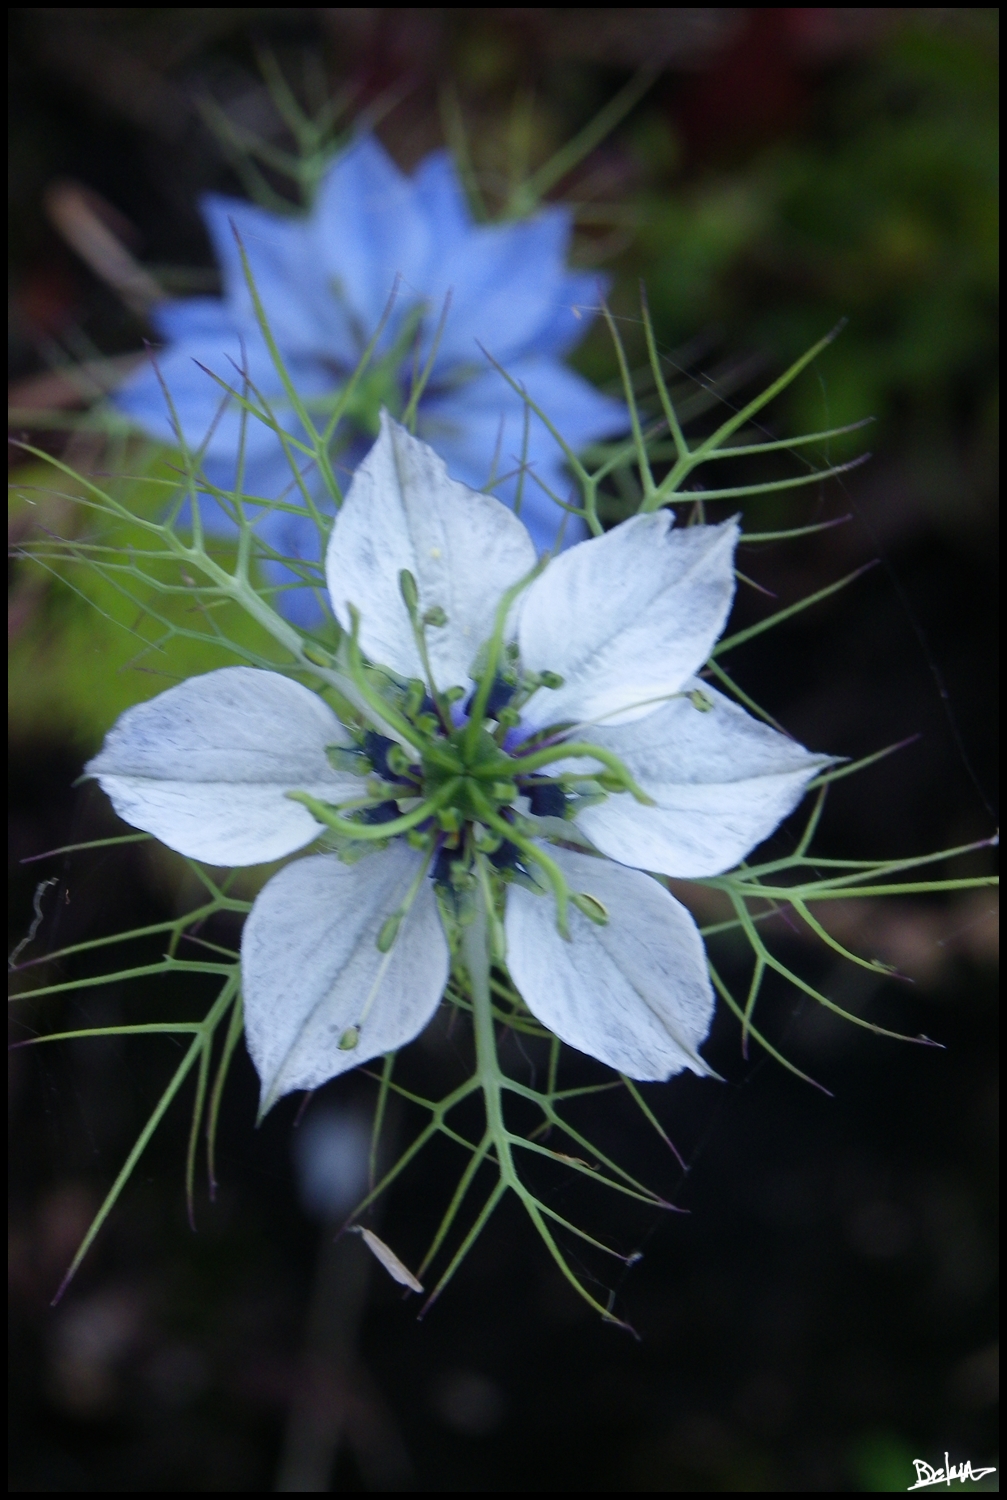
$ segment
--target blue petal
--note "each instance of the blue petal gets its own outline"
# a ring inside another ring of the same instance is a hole
[[[236,330],[233,316],[227,304],[219,298],[199,297],[189,299],[171,300],[154,305],[149,312],[150,321],[161,338],[167,341],[178,341],[188,339],[204,339],[217,337],[223,342],[232,343]]]
[[[399,171],[382,147],[371,137],[364,136],[335,161],[321,184],[309,231],[312,253],[333,288],[329,295],[342,303],[361,349],[378,324],[397,278],[401,278],[397,312],[386,329],[385,344],[390,342],[408,307],[425,293],[421,283],[434,246],[431,219],[422,209],[413,184]]]
[[[297,431],[279,376],[262,339],[255,332],[244,340],[231,331],[220,335],[186,339],[156,354],[152,363],[139,371],[116,393],[115,406],[154,436],[173,442],[178,441],[164,388],[169,393],[187,445],[198,449],[211,434],[206,452],[235,460],[241,425],[241,414],[233,399],[219,415],[228,393],[207,371],[212,371],[226,386],[241,392],[245,372],[253,388],[250,399],[258,392],[287,430]],[[300,393],[307,397],[331,390],[332,377],[315,362],[291,361],[291,374]],[[277,445],[277,438],[260,421],[248,418],[245,447],[249,455]]]
[[[447,291],[451,292],[450,310],[434,369],[435,378],[458,364],[475,365],[481,364],[480,343],[503,362],[538,350],[537,337],[552,324],[568,277],[563,264],[570,233],[570,216],[566,210],[554,209],[523,223],[479,227],[438,261],[424,290],[438,312]]]
[[[200,204],[224,277],[225,296],[237,327],[251,331],[259,328],[235,234],[242,243],[270,329],[284,354],[305,356],[329,348],[329,353],[355,359],[346,324],[326,287],[324,272],[312,247],[306,217],[285,218],[236,198],[222,198],[209,192]]]
[[[237,326],[251,331],[257,328],[253,304],[242,263],[236,234],[246,253],[256,288],[275,339],[284,352],[305,354],[317,350],[319,342],[314,281],[317,275],[304,219],[282,216],[241,201],[210,194],[203,197],[200,206],[223,274],[226,301]]]
[[[419,165],[412,180],[418,208],[435,228],[439,253],[451,249],[471,233],[473,226],[472,220],[461,184],[449,153],[443,150],[431,153]]]
[[[583,338],[598,312],[602,299],[607,295],[611,278],[596,272],[574,272],[565,276],[561,290],[555,301],[550,321],[538,330],[534,343],[534,352],[541,357],[562,358]]]
[[[537,416],[530,414],[525,461],[527,470],[523,487],[519,483],[526,408],[522,398],[493,370],[445,394],[432,396],[421,403],[418,431],[444,458],[451,474],[478,489],[485,488],[496,453],[495,474],[505,478],[491,492],[513,506],[520,486],[523,490],[521,515],[540,550],[554,546],[565,514],[546,493],[546,487],[567,503],[578,503],[578,496],[565,469],[564,452]],[[513,363],[509,370],[548,415],[571,449],[577,453],[590,444],[625,431],[628,424],[627,410],[556,361],[529,359]],[[570,516],[562,533],[564,546],[584,535],[580,523]]]
[[[585,332],[599,297],[599,276],[565,269],[572,220],[568,210],[552,207],[526,222],[491,225],[473,224],[451,157],[440,151],[426,158],[412,178],[404,177],[374,138],[363,137],[331,163],[311,215],[287,218],[240,201],[210,196],[202,207],[224,275],[225,299],[192,298],[165,305],[156,310],[155,324],[170,346],[157,357],[161,381],[151,367],[137,373],[120,392],[115,404],[149,432],[169,442],[176,440],[161,380],[169,389],[188,446],[204,448],[204,473],[223,490],[232,489],[242,417],[235,402],[220,412],[225,393],[200,365],[240,391],[243,370],[289,432],[300,433],[256,321],[234,231],[244,246],[267,318],[295,384],[304,396],[328,394],[340,385],[378,323],[397,274],[402,278],[398,304],[383,337],[386,350],[417,300],[431,304],[424,328],[428,347],[447,290],[453,299],[427,397],[421,405],[421,430],[443,453],[453,474],[477,487],[485,485],[499,438],[498,474],[518,467],[525,413],[520,397],[484,366],[480,342],[528,387],[575,450],[626,428],[626,413],[557,362]],[[297,493],[282,445],[268,428],[251,418],[245,424],[245,491],[264,500]],[[261,535],[279,551],[317,560],[318,540],[311,520],[274,511],[260,519]],[[537,418],[531,418],[527,456],[530,471],[566,499],[571,491],[561,450]],[[530,478],[524,485],[524,514],[540,547],[554,544],[561,513]],[[285,611],[317,618],[309,594],[286,595]],[[208,529],[228,529],[217,505],[203,501]],[[519,482],[513,472],[495,491],[513,503]],[[322,491],[317,473],[305,478],[314,495]],[[352,447],[342,457],[351,468],[359,456]],[[578,529],[567,522],[567,542]]]

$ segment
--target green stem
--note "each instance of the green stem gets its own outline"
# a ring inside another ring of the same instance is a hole
[[[463,955],[471,986],[472,1010],[476,1054],[477,1072],[485,1103],[487,1130],[493,1141],[502,1175],[513,1175],[509,1137],[503,1119],[502,1096],[504,1077],[498,1062],[490,989],[489,927],[484,894],[479,886],[474,918],[462,931]]]
[[[242,1036],[244,1027],[243,1003],[239,993],[233,1006],[221,1056],[212,1090],[207,1114],[206,1135],[206,1159],[208,1188],[211,1201],[215,1200],[217,1186],[215,1167],[216,1130],[223,1093],[233,1055]]]
[[[77,1250],[51,1304],[58,1303],[108,1216],[160,1122],[194,1064],[204,1051],[218,1024],[234,999],[238,983],[236,975],[224,985],[220,994],[201,1024],[199,1030],[139,1136]]]

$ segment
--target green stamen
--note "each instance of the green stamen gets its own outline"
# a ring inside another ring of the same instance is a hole
[[[351,619],[351,632],[347,642],[348,665],[351,679],[365,703],[376,715],[380,730],[391,728],[404,740],[420,751],[425,761],[435,764],[439,763],[449,772],[456,769],[455,761],[445,758],[438,746],[426,740],[416,726],[377,693],[367,681],[359,645],[360,613],[351,603],[348,607]]]
[[[638,784],[622,761],[608,749],[587,742],[574,741],[560,744],[495,763],[490,763],[474,768],[472,774],[487,779],[498,777],[505,771],[511,775],[523,775],[559,761],[571,758],[592,758],[607,766],[619,789],[628,791],[641,805],[654,806],[655,802]]]
[[[481,821],[519,849],[523,854],[541,867],[553,890],[557,908],[557,928],[564,939],[571,941],[568,923],[569,889],[559,866],[539,847],[498,814],[492,807],[489,800],[473,789],[473,800],[481,804],[478,814]]]
[[[447,804],[461,787],[461,777],[447,782],[434,794],[402,817],[378,824],[364,824],[342,817],[335,808],[306,792],[292,791],[285,793],[288,799],[303,804],[319,823],[353,839],[367,841],[382,841],[415,828],[418,824],[435,815],[439,808]]]
[[[503,594],[498,604],[494,622],[494,628],[488,647],[485,665],[471,710],[469,723],[466,728],[464,744],[467,752],[474,748],[476,739],[484,721],[487,702],[497,671],[507,619],[513,603],[545,568],[548,558],[538,560],[533,569]]]

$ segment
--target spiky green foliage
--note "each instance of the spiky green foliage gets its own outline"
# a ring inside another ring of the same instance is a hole
[[[45,569],[92,598],[95,585],[126,602],[144,650],[183,676],[192,647],[208,654],[204,665],[243,662],[285,672],[307,682],[350,719],[368,689],[352,656],[356,645],[331,623],[310,634],[282,618],[260,572],[263,561],[285,561],[299,586],[325,596],[320,565],[278,557],[259,537],[255,519],[273,506],[299,511],[317,526],[321,556],[328,526],[302,479],[307,464],[316,467],[336,508],[342,497],[330,458],[355,388],[367,375],[370,349],[333,408],[320,415],[299,398],[257,303],[261,325],[306,438],[283,437],[291,469],[291,488],[281,501],[244,494],[240,476],[233,492],[212,488],[201,475],[199,454],[180,444],[175,467],[137,480],[80,475],[65,461],[30,450],[51,468],[67,502],[80,510],[87,523],[73,535],[34,537],[20,549],[26,565]],[[607,1250],[592,1234],[559,1214],[528,1182],[525,1164],[535,1156],[602,1188],[658,1209],[671,1206],[598,1148],[568,1117],[571,1102],[599,1090],[625,1088],[649,1126],[664,1134],[636,1085],[624,1078],[590,1088],[559,1088],[560,1044],[533,1019],[501,966],[493,965],[493,904],[484,894],[452,957],[452,978],[444,1000],[471,1025],[475,1064],[469,1078],[443,1098],[429,1099],[397,1082],[390,1055],[378,1081],[373,1160],[389,1096],[393,1091],[429,1115],[426,1125],[358,1207],[354,1219],[394,1182],[430,1141],[443,1136],[462,1151],[466,1164],[419,1271],[445,1258],[432,1298],[439,1295],[505,1195],[514,1193],[563,1274],[592,1307],[608,1320],[620,1321],[584,1284],[556,1232]],[[633,422],[630,439],[587,456],[566,452],[580,500],[567,506],[599,535],[603,516],[683,504],[697,520],[713,500],[758,499],[831,477],[850,466],[807,463],[804,454],[848,429],[806,435],[791,441],[761,440],[755,419],[835,335],[831,333],[754,399],[691,445],[665,375],[644,303],[641,322],[649,361],[644,371],[632,372],[614,321],[609,320]],[[188,1035],[188,1047],[108,1194],[67,1274],[72,1277],[173,1100],[194,1072],[193,1110],[185,1177],[191,1206],[199,1138],[205,1134],[208,1182],[214,1187],[213,1146],[224,1085],[242,1030],[239,955],[223,949],[195,962],[176,957],[181,937],[220,912],[245,914],[251,907],[191,860],[206,897],[181,918],[15,964],[20,996],[45,997],[169,973],[214,976],[218,993],[201,1020],[53,1032],[37,1042],[101,1035]],[[826,1008],[885,1037],[895,1033],[842,1010],[774,952],[764,919],[785,909],[843,959],[885,976],[886,967],[849,951],[830,934],[822,903],[948,891],[992,883],[991,877],[907,879],[910,870],[942,864],[967,850],[954,848],[911,860],[832,860],[810,852],[830,784],[889,752],[883,750],[859,763],[835,768],[819,777],[813,809],[794,853],[693,883],[721,893],[734,915],[705,929],[707,941],[727,932],[744,936],[754,962],[747,992],[734,994],[711,961],[713,985],[740,1022],[742,1049],[754,1041],[790,1070],[804,1076],[767,1038],[755,1018],[765,977],[771,972]],[[32,981],[44,963],[161,934],[168,940],[164,957],[148,965],[113,967],[104,975],[37,987]],[[805,463],[796,477],[695,492],[684,489],[696,471],[729,457],[751,460],[793,450]],[[851,583],[854,573],[720,642],[706,671],[749,709],[769,719],[733,682],[722,661],[732,649]],[[545,1088],[519,1082],[501,1063],[499,1027],[550,1044],[550,1063]],[[197,501],[201,493],[225,508],[237,527],[237,545],[225,549],[203,534]],[[273,410],[244,378],[221,392],[241,409],[244,424],[258,420],[282,432]],[[504,1106],[508,1097],[532,1106],[541,1119],[524,1134],[511,1127]],[[473,1139],[456,1121],[455,1112],[473,1098],[482,1100],[484,1127]],[[805,536],[816,526],[747,533],[749,541]],[[482,1204],[463,1220],[479,1180]],[[569,1154],[546,1142],[550,1132],[571,1145]],[[191,527],[179,521],[188,498]]]

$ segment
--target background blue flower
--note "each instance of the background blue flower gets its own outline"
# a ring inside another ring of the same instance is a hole
[[[562,364],[563,357],[584,334],[599,303],[599,277],[565,269],[572,215],[555,205],[522,222],[474,224],[450,158],[444,151],[429,155],[409,179],[373,138],[364,136],[332,162],[309,216],[287,218],[242,201],[209,195],[201,205],[223,275],[224,296],[173,301],[155,310],[155,325],[168,346],[157,356],[159,373],[146,367],[116,395],[117,407],[155,437],[175,438],[161,379],[169,391],[186,439],[194,448],[206,441],[203,465],[208,480],[223,489],[233,488],[241,418],[233,401],[216,423],[223,393],[206,369],[239,387],[241,368],[292,434],[299,430],[255,317],[232,224],[246,250],[268,321],[299,395],[322,413],[351,373],[378,325],[396,281],[399,293],[351,415],[355,435],[336,457],[337,469],[351,470],[370,444],[381,404],[401,414],[418,361],[421,369],[432,348],[445,299],[450,294],[449,308],[419,409],[417,432],[442,454],[452,475],[478,489],[502,475],[493,493],[514,503],[525,427],[525,403],[480,352],[483,345],[543,409],[574,451],[625,429],[626,411]],[[538,417],[530,417],[521,514],[540,549],[554,544],[564,515],[531,476],[566,498],[563,452]],[[247,422],[244,492],[265,499],[298,498],[281,444],[268,428],[254,420]],[[306,518],[272,510],[259,523],[264,540],[283,554],[315,560],[319,554],[314,526]],[[310,619],[317,608],[307,590],[285,595],[285,612]],[[227,529],[227,518],[216,506],[204,519],[211,529]],[[579,540],[581,524],[568,517],[562,540]],[[318,476],[304,477],[321,499]]]

